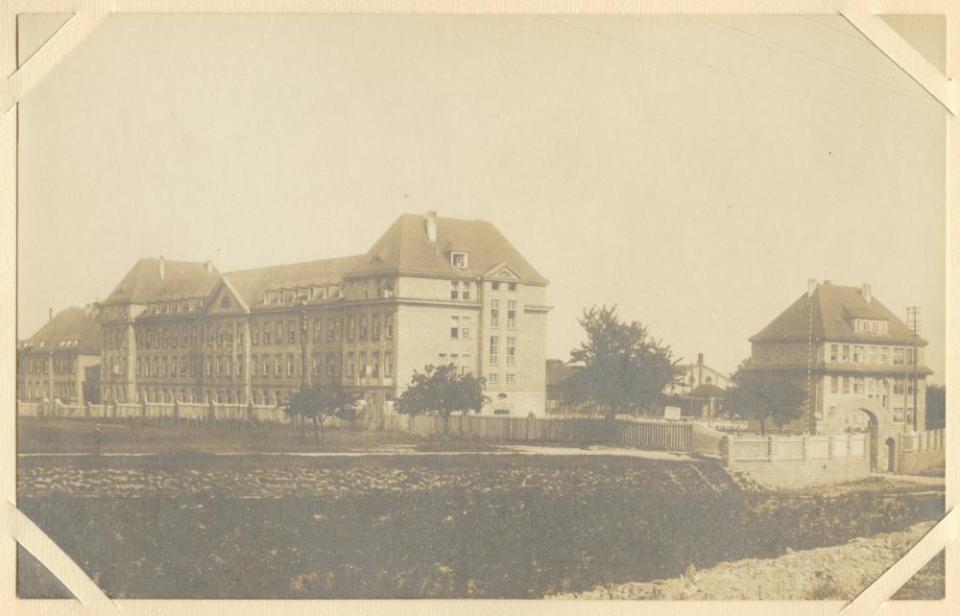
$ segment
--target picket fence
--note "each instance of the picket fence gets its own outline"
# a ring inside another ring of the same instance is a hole
[[[692,425],[687,423],[620,420],[609,420],[597,418],[519,418],[461,415],[451,415],[448,420],[446,434],[493,441],[515,441],[590,444],[599,444],[635,448],[674,451],[690,451],[692,446]],[[419,415],[408,418],[407,431],[422,436],[436,436],[444,433],[444,419],[438,415]]]

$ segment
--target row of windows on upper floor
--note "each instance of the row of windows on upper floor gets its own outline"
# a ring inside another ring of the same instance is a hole
[[[219,355],[202,357],[186,355],[178,356],[141,358],[136,361],[136,377],[196,377],[202,374],[208,377],[244,377],[244,359],[242,355]],[[356,376],[377,378],[381,373],[386,377],[393,377],[393,352],[388,350],[381,353],[377,351],[348,351],[341,354],[345,376],[352,378]],[[304,368],[299,354],[286,353],[250,355],[250,377],[302,377]],[[338,373],[340,353],[312,353],[312,375],[317,376],[326,375],[332,377]],[[125,364],[117,362],[117,373],[125,372]]]
[[[313,342],[329,341],[333,342],[343,338],[349,341],[362,340],[392,339],[394,331],[393,315],[389,313],[342,317],[317,317],[302,321],[294,319],[272,321],[262,320],[253,321],[250,325],[251,345],[296,343],[309,340],[311,333]],[[187,348],[196,348],[204,344],[208,347],[244,344],[244,322],[234,322],[203,327],[198,325],[168,328],[153,327],[136,331],[136,349]],[[126,335],[123,330],[104,332],[104,348],[109,349],[124,350]]]
[[[25,374],[29,374],[46,373],[48,366],[48,361],[52,360],[52,368],[54,373],[71,373],[76,370],[77,364],[77,358],[73,356],[60,357],[56,356],[51,358],[45,357],[30,357],[22,359],[18,372]]]
[[[860,363],[882,365],[912,365],[914,358],[913,347],[878,345],[846,344],[835,343],[830,343],[828,358],[832,362]]]
[[[892,379],[877,377],[865,377],[859,376],[833,375],[828,378],[830,394],[852,394],[859,395],[866,394],[871,396],[875,394],[888,395],[892,387],[893,394],[913,394],[913,380],[908,378],[898,378]]]

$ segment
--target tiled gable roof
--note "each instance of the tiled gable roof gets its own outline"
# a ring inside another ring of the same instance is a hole
[[[220,276],[212,266],[208,272],[206,264],[197,262],[163,260],[163,278],[160,274],[161,259],[153,258],[141,258],[134,266],[112,292],[103,303],[108,304],[128,303],[141,304],[170,299],[205,297],[213,288]]]
[[[364,255],[357,255],[298,263],[272,266],[229,272],[223,275],[249,306],[261,304],[266,290],[271,289],[287,289],[340,282],[346,274],[364,262]]]
[[[505,265],[519,277],[521,282],[544,285],[547,281],[490,222],[449,218],[437,218],[437,240],[435,244],[428,240],[426,232],[426,217],[418,215],[402,214],[386,231],[366,254],[365,262],[349,274],[358,275],[384,273],[431,274],[481,276],[500,264]],[[463,252],[468,254],[467,269],[455,269],[450,262],[450,252]]]
[[[868,302],[860,288],[823,283],[818,285],[811,296],[804,294],[761,331],[752,337],[750,341],[773,341],[806,340],[811,332],[815,340],[830,341],[870,341],[907,344],[912,342],[913,338],[909,327],[875,297],[871,297]],[[887,320],[888,334],[872,334],[855,331],[853,322],[855,318]],[[917,344],[924,345],[928,344],[921,338]]]
[[[59,351],[86,354],[99,354],[101,349],[101,327],[88,311],[79,307],[71,307],[59,312],[25,342],[22,346],[32,351]]]

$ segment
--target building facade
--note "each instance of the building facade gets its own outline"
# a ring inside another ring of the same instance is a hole
[[[17,360],[17,400],[32,402],[60,400],[65,403],[97,403],[99,399],[99,368],[101,361],[101,327],[95,319],[92,305],[85,308],[76,307],[68,308],[51,317],[49,321],[31,337],[18,345]]]
[[[451,364],[486,379],[486,394],[492,401],[482,412],[514,415],[543,414],[545,402],[546,281],[492,224],[486,222],[441,218],[431,211],[424,216],[401,215],[364,255],[222,273],[209,264],[141,259],[97,310],[104,331],[102,393],[106,401],[185,401],[280,404],[299,388],[338,382],[363,400],[370,418],[383,417],[414,375],[429,365]]]
[[[752,352],[745,369],[792,374],[808,392],[807,414],[798,426],[811,432],[825,434],[868,429],[869,423],[876,423],[882,442],[889,434],[925,430],[925,403],[926,377],[933,372],[924,364],[924,352],[927,342],[918,336],[900,319],[873,296],[870,285],[850,287],[810,280],[807,292],[760,332],[751,338]]]

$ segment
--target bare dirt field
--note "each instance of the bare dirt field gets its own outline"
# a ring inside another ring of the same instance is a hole
[[[789,549],[798,550],[841,544],[855,537],[900,530],[942,516],[943,495],[848,490],[833,496],[772,494],[736,482],[717,464],[707,461],[682,462],[610,456],[459,455],[302,457],[250,455],[228,457],[183,451],[156,456],[36,456],[19,458],[18,506],[54,539],[112,597],[277,598],[476,597],[533,598],[592,589],[598,586],[677,577],[691,564],[702,570],[724,561],[774,557]],[[20,562],[19,591],[22,596],[56,596],[60,590],[26,557]]]

